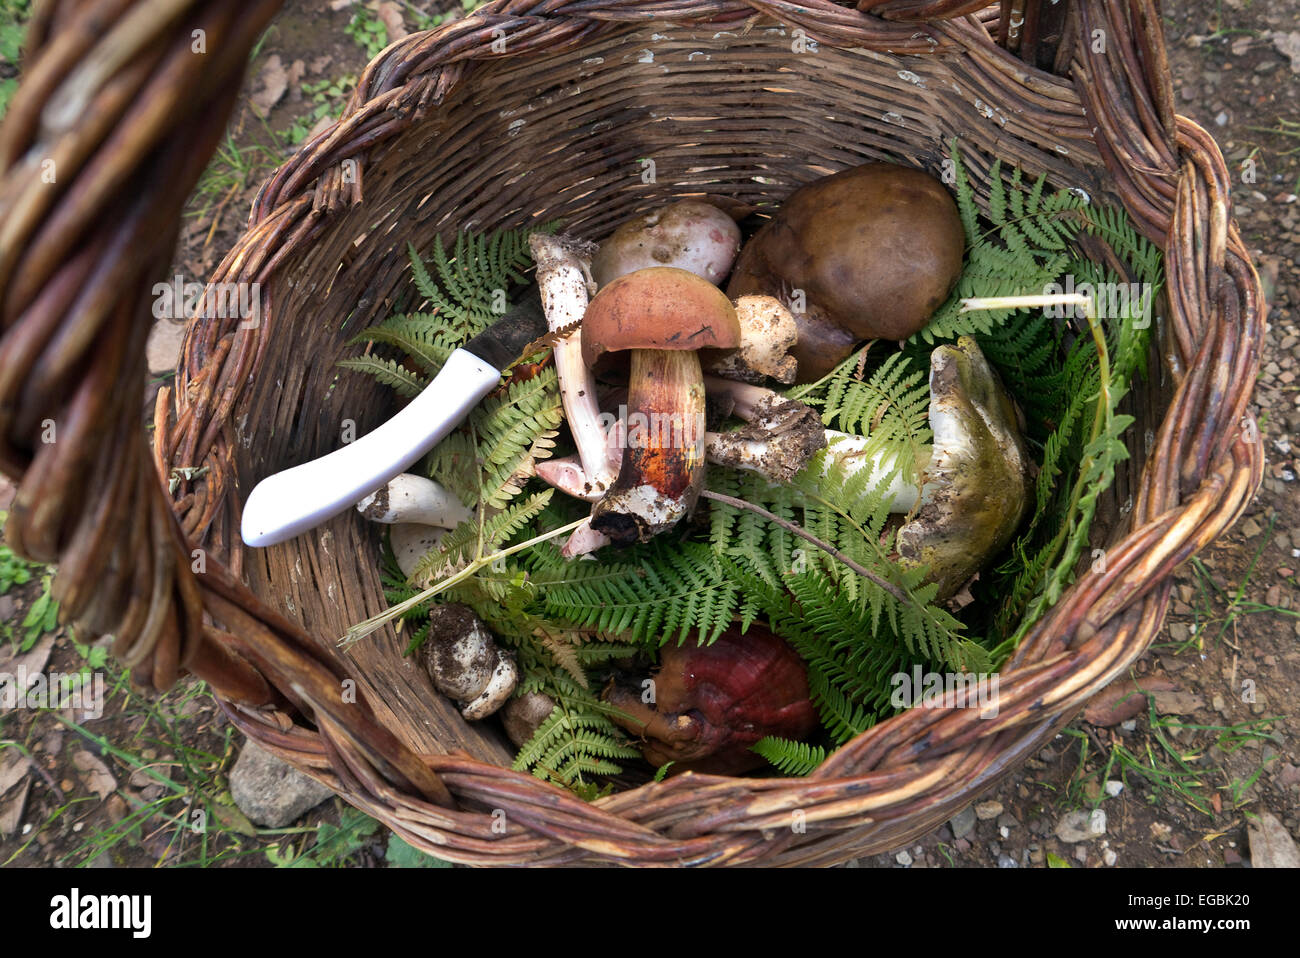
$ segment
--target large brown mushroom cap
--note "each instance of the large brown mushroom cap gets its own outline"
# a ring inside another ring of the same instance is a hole
[[[670,267],[650,267],[619,277],[600,290],[588,305],[582,321],[581,337],[584,362],[599,373],[613,361],[610,354],[636,349],[672,350],[733,349],[740,345],[741,329],[734,308],[726,295],[706,280],[686,270]]]
[[[798,359],[800,383],[819,378],[850,353],[854,343],[866,339],[904,340],[920,330],[952,291],[962,269],[965,235],[955,201],[939,181],[922,171],[892,164],[876,163],[853,168],[809,183],[794,192],[742,250],[726,293],[733,299],[753,293],[774,294],[790,305],[800,326],[799,342],[792,353]],[[802,290],[807,303],[803,317],[791,302],[794,290]]]

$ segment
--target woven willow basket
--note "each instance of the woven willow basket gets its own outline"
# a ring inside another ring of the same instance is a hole
[[[142,686],[164,690],[184,671],[208,680],[237,727],[424,850],[472,864],[828,864],[895,847],[939,824],[1033,753],[1147,647],[1162,625],[1175,568],[1222,533],[1244,509],[1261,477],[1262,456],[1248,409],[1265,311],[1257,277],[1229,214],[1229,175],[1213,139],[1175,111],[1155,0],[1006,0],[862,0],[856,8],[821,0],[494,2],[464,20],[394,43],[367,68],[341,120],[305,146],[261,187],[244,234],[212,280],[260,284],[260,324],[210,318],[190,324],[175,387],[160,392],[152,455],[138,410],[153,283],[168,279],[182,204],[223,133],[252,44],[279,4],[269,0],[71,0],[41,4],[32,30],[24,79],[0,133],[1,466],[20,483],[6,531],[16,550],[59,565],[58,597],[86,630],[115,636],[113,650]],[[1167,250],[1167,285],[1149,375],[1130,397],[1133,454],[1100,509],[1092,544],[1107,548],[1105,571],[1085,574],[1029,635],[1001,675],[998,717],[981,721],[974,710],[913,709],[850,741],[808,779],[741,779],[688,774],[588,802],[508,767],[511,751],[493,730],[467,725],[402,654],[403,642],[389,631],[340,654],[335,638],[382,607],[374,531],[352,514],[280,548],[243,551],[237,539],[240,499],[264,475],[335,449],[347,417],[364,433],[395,411],[386,390],[335,369],[349,335],[384,316],[406,281],[405,243],[426,249],[436,236],[562,218],[569,229],[595,239],[635,212],[680,195],[707,193],[748,203],[779,199],[820,174],[883,158],[938,171],[955,136],[984,197],[994,158],[1127,209],[1140,230]],[[642,182],[645,158],[655,160],[655,182]]]

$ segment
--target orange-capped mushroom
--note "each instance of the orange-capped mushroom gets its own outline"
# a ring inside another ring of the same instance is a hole
[[[621,276],[599,291],[585,311],[581,335],[584,360],[601,376],[620,378],[625,369],[629,396],[624,414],[627,436],[618,478],[593,510],[591,527],[618,543],[642,542],[678,523],[694,507],[704,480],[705,393],[698,349],[733,349],[739,346],[741,330],[734,308],[724,294],[706,280],[685,270],[669,267],[652,267]]]

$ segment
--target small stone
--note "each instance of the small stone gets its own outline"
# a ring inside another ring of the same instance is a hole
[[[1137,724],[1136,720],[1130,719],[1121,723],[1120,728],[1124,731],[1128,731],[1130,732],[1135,730]]]
[[[1117,797],[1124,789],[1124,782],[1116,780],[1106,780],[1104,787],[1106,793],[1111,797]]]
[[[1242,525],[1242,533],[1247,539],[1252,539],[1260,535],[1262,529],[1253,518],[1247,518]]]
[[[1229,117],[1226,111],[1220,111],[1215,118],[1215,122],[1217,126],[1222,127],[1226,126],[1229,121]]]
[[[116,823],[121,822],[127,815],[129,810],[125,801],[119,794],[113,794],[106,800],[106,810],[110,820]]]
[[[1225,865],[1232,865],[1241,864],[1242,860],[1241,856],[1234,849],[1228,848],[1223,851],[1223,859]]]
[[[971,844],[969,840],[965,838],[960,838],[955,841],[954,846],[958,852],[964,853],[971,848]]]
[[[1004,813],[997,818],[997,824],[999,828],[1013,829],[1019,827],[1019,822],[1011,813]]]
[[[1102,851],[1102,858],[1105,865],[1109,867],[1115,865],[1117,860],[1117,853],[1112,849],[1108,848]]]
[[[994,819],[1003,813],[1003,805],[999,802],[995,800],[982,802],[975,805],[975,813],[977,818],[982,821]]]
[[[168,373],[175,370],[179,357],[186,328],[185,324],[164,319],[155,323],[151,331],[146,345],[147,361],[150,374],[157,375]]]
[[[1000,836],[1004,839],[1008,838],[1010,833],[1010,829],[1005,826],[999,826],[999,832]]]
[[[1248,835],[1252,866],[1258,868],[1300,868],[1300,850],[1280,820],[1268,811],[1248,821]]]
[[[1159,842],[1167,842],[1172,834],[1172,827],[1166,823],[1158,822],[1153,822],[1150,826],[1150,831],[1153,838]]]
[[[1018,862],[1010,856],[1004,853],[998,857],[997,862],[999,868],[1015,868],[1019,867]]]
[[[230,775],[230,792],[241,811],[253,822],[272,828],[283,828],[332,795],[332,791],[265,750],[252,741],[247,741]]]
[[[1029,854],[1029,859],[1032,864],[1042,864],[1045,860],[1045,851],[1041,848],[1030,849]]]
[[[1217,693],[1212,700],[1212,708],[1222,714],[1226,714],[1226,703],[1224,697]]]
[[[955,838],[960,839],[971,832],[976,822],[976,813],[974,808],[968,806],[948,821]]]
[[[1066,813],[1058,822],[1055,829],[1056,837],[1064,842],[1072,844],[1091,840],[1106,833],[1106,813],[1099,808],[1091,810],[1077,810]]]
[[[905,850],[898,853],[895,858],[898,864],[904,867],[910,867],[913,862],[912,854]]]
[[[1075,848],[1074,856],[1079,863],[1086,864],[1088,856],[1088,848],[1084,845],[1080,845]]]

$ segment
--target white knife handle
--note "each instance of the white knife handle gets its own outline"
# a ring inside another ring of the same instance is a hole
[[[241,525],[242,540],[249,546],[264,547],[285,541],[328,521],[407,470],[451,431],[500,382],[501,372],[471,353],[460,348],[454,351],[433,381],[398,414],[369,433],[330,454],[270,476],[258,483],[245,502]]]

